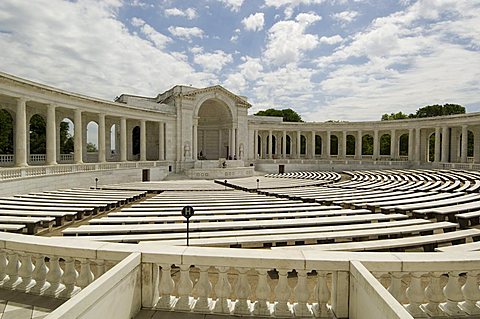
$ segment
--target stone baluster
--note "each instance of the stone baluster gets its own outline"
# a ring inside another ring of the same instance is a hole
[[[65,286],[65,289],[60,293],[60,297],[65,298],[69,298],[75,295],[80,289],[79,287],[75,286],[78,277],[78,273],[75,268],[75,260],[71,257],[66,257],[65,260],[65,271],[62,277],[62,281]]]
[[[180,270],[180,278],[178,284],[178,292],[179,298],[174,308],[175,311],[190,311],[191,303],[190,295],[192,291],[193,287],[193,283],[190,278],[190,265],[183,265],[185,264],[179,266]]]
[[[386,277],[387,273],[383,272],[372,272],[372,273],[377,280],[381,283],[383,287],[388,288],[387,281],[388,278]]]
[[[297,284],[294,289],[294,293],[297,301],[293,308],[294,313],[296,317],[311,317],[312,313],[307,306],[307,304],[310,294],[307,284],[307,270],[297,270]]]
[[[274,290],[276,302],[274,309],[274,315],[280,317],[291,316],[292,314],[288,304],[288,302],[291,293],[291,289],[288,284],[287,275],[288,270],[284,269],[279,269],[278,271],[279,279],[277,284]]]
[[[90,261],[89,259],[81,258],[83,259],[79,259],[81,264],[80,273],[78,277],[77,284],[82,289],[89,285],[90,283],[94,281],[94,275],[92,271],[91,272]]]
[[[161,264],[161,278],[159,284],[159,296],[160,294],[159,300],[155,308],[165,309],[170,310],[173,302],[176,298],[172,296],[175,285],[174,281],[171,276],[171,264]]]
[[[18,275],[18,271],[20,266],[20,262],[19,262],[17,253],[13,251],[8,251],[7,253],[8,259],[8,263],[6,269],[6,274],[8,275],[8,279],[4,282],[3,287],[4,288],[8,289],[12,289],[21,282],[21,280]]]
[[[4,285],[3,284],[8,278],[6,273],[7,263],[8,263],[6,253],[4,249],[0,250],[0,285]]]
[[[476,306],[477,303],[480,299],[480,291],[478,283],[478,275],[480,271],[469,271],[467,274],[467,278],[465,283],[461,288],[465,301],[459,303],[459,308],[469,315],[476,315],[480,314],[480,308]]]
[[[213,311],[215,313],[230,314],[230,309],[229,301],[228,299],[231,293],[232,288],[228,280],[228,276],[227,271],[231,268],[222,266],[217,268],[219,272],[217,283],[214,288],[217,299]]]
[[[243,315],[250,315],[250,309],[248,299],[251,293],[251,287],[248,281],[247,273],[250,269],[241,267],[237,269],[239,273],[235,289],[235,293],[237,298],[234,309],[234,314]]]
[[[424,290],[421,285],[422,272],[411,272],[411,281],[409,286],[406,290],[406,295],[408,299],[409,303],[405,308],[413,317],[418,318],[423,318],[427,317],[427,316],[420,307],[424,300]]]
[[[394,273],[390,273],[391,277],[391,281],[390,285],[387,290],[388,290],[393,297],[402,305],[405,298],[405,294],[404,296],[405,291],[403,287],[402,286],[402,282],[403,274],[399,272],[392,272]]]
[[[267,269],[260,268],[262,269],[257,269],[258,274],[259,272],[259,277],[255,293],[257,301],[255,301],[253,314],[256,316],[270,316],[270,312],[268,299],[271,293],[271,289],[268,283],[267,276]]]
[[[36,294],[38,295],[42,294],[50,287],[50,283],[46,282],[47,277],[48,269],[45,262],[45,256],[43,255],[35,255],[36,259],[35,268],[32,275],[34,280],[35,280],[36,284],[30,291],[30,293]]]
[[[61,279],[63,274],[63,271],[60,266],[59,261],[59,257],[51,256],[49,263],[49,270],[46,277],[47,280],[50,284],[50,286],[45,292],[46,295],[56,297],[59,293],[65,289],[65,286],[61,283]]]
[[[105,261],[103,260],[97,260],[95,261],[96,267],[95,266],[96,273],[95,278],[98,278],[105,273]]]
[[[313,311],[316,317],[324,318],[329,316],[329,310],[327,304],[330,298],[331,294],[327,284],[327,278],[328,272],[323,271],[319,271],[317,275],[317,282],[315,288],[315,295],[317,302],[313,307]]]
[[[211,304],[209,297],[212,287],[208,277],[208,270],[211,266],[198,266],[200,272],[198,281],[194,287],[194,292],[198,297],[195,303],[193,311],[205,313],[206,312],[210,312],[210,308]]]
[[[428,303],[421,305],[420,308],[431,317],[440,316],[443,314],[438,305],[445,300],[441,284],[441,280],[442,272],[430,272],[430,281],[425,290],[425,296],[428,301]]]
[[[446,299],[446,302],[439,305],[442,310],[447,314],[451,316],[460,316],[465,315],[462,310],[458,306],[459,302],[463,301],[463,296],[459,281],[459,271],[449,271],[448,274],[448,280],[446,285],[443,289],[444,294]]]
[[[31,255],[27,253],[22,253],[20,254],[21,258],[21,265],[18,272],[20,277],[21,277],[22,281],[15,289],[20,291],[24,291],[27,292],[35,285],[35,281],[32,277],[34,269],[34,266],[32,262]]]

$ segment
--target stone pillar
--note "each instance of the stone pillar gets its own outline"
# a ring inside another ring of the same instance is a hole
[[[127,161],[127,121],[125,117],[120,118],[120,161],[125,162]]]
[[[347,131],[342,131],[342,140],[341,157],[342,159],[346,159],[347,157]]]
[[[197,160],[198,158],[198,125],[194,124],[192,129],[193,129],[192,135],[193,133],[192,140],[193,138],[192,145],[193,143],[192,152],[192,156],[193,160]]]
[[[287,135],[285,130],[283,131],[282,148],[282,158],[286,159],[287,145]]]
[[[316,142],[315,144],[316,137],[316,133],[317,132],[313,131],[311,133],[311,152],[310,152],[312,160],[313,159],[315,159],[315,148]]]
[[[221,129],[218,132],[219,136],[218,134],[218,146],[219,144],[218,150],[219,158],[222,158],[224,154],[223,145],[222,131],[223,132]]]
[[[47,114],[46,137],[46,161],[48,165],[53,165],[57,164],[57,157],[56,153],[57,149],[56,136],[56,117],[55,106],[50,104],[51,105],[47,105]]]
[[[434,158],[434,162],[440,162],[441,158],[441,144],[440,131],[440,127],[436,127],[435,132],[435,149]]]
[[[268,153],[268,158],[271,159],[272,159],[273,156],[272,155],[273,146],[272,135],[272,130],[269,130],[268,133],[268,142],[267,140],[268,147],[267,145]]]
[[[478,126],[477,126],[473,129],[474,137],[474,163],[480,163],[480,130]]]
[[[230,155],[232,156],[232,160],[235,154],[236,147],[235,134],[235,129],[236,128],[232,127],[231,132],[231,144]]]
[[[414,156],[413,152],[414,146],[414,137],[413,133],[414,129],[412,128],[409,129],[408,142],[408,159],[409,161],[413,161],[415,157]]]
[[[327,130],[326,135],[326,148],[325,157],[326,159],[330,159],[331,151],[331,131],[329,130]]]
[[[82,111],[80,109],[76,109],[74,115],[74,160],[76,164],[80,164],[83,163],[83,140],[82,136],[83,132],[82,115]]]
[[[442,130],[442,142],[441,161],[444,162],[449,162],[450,147],[449,138],[449,128],[447,127],[443,127]]]
[[[301,158],[301,132],[299,131],[297,131],[296,138],[296,158]]]
[[[378,160],[380,156],[379,144],[379,134],[378,130],[374,130],[373,141],[373,160]]]
[[[467,163],[468,149],[468,126],[466,125],[462,125],[461,145],[461,162],[463,163]]]
[[[238,128],[235,128],[234,130],[235,146],[235,152],[234,154],[236,155],[237,159],[240,159],[239,148],[240,145],[238,137]]]
[[[27,133],[26,110],[26,99],[22,98],[18,98],[16,107],[15,128],[15,165],[21,167],[28,166],[27,161]]]
[[[258,156],[258,130],[254,130],[254,139],[253,143],[254,147],[254,159],[256,160]]]
[[[395,160],[396,158],[397,160],[397,145],[396,130],[392,129],[391,132],[391,144],[390,157]]]
[[[140,123],[140,161],[146,161],[146,122],[145,120],[141,120]]]
[[[98,123],[98,161],[102,163],[102,162],[106,162],[106,149],[105,124],[105,114],[101,113],[99,114]]]
[[[421,130],[420,128],[416,128],[415,131],[415,146],[414,157],[415,161],[419,162],[422,160],[421,155]]]
[[[163,122],[159,122],[159,160],[165,160],[165,135],[164,124]]]
[[[360,130],[357,132],[356,145],[355,159],[360,160],[362,157],[362,131]]]

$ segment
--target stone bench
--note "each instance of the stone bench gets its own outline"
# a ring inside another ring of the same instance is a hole
[[[401,238],[376,240],[357,242],[339,243],[291,247],[277,248],[272,248],[286,250],[293,249],[327,251],[405,251],[405,249],[410,249],[422,247],[424,251],[429,252],[436,250],[448,249],[453,252],[460,250],[455,247],[462,246],[460,243],[464,243],[469,237],[475,240],[480,240],[480,230],[474,229],[468,229],[464,230],[459,230],[452,232],[440,233],[436,234]],[[455,245],[442,248],[436,248],[440,244],[445,244],[447,243]],[[473,243],[480,248],[480,242]]]
[[[438,207],[458,204],[475,201],[480,199],[480,194],[461,194],[463,195],[452,198],[447,198],[447,199],[428,202],[416,203],[411,204],[395,205],[383,207],[382,209],[388,210],[392,210],[396,212],[411,212],[415,210],[427,208],[433,208]]]
[[[388,221],[378,223],[365,223],[338,225],[321,226],[299,227],[272,229],[234,230],[190,232],[190,238],[204,238],[223,237],[235,235],[236,236],[246,236],[272,234],[293,234],[307,232],[327,232],[361,229],[367,229],[393,227],[430,223],[431,222],[423,219],[406,219],[402,220]],[[186,232],[175,232],[173,233],[133,234],[88,236],[68,237],[75,238],[93,240],[112,242],[120,242],[137,243],[141,241],[169,240],[176,239],[186,239]]]
[[[62,226],[66,220],[73,220],[78,214],[78,212],[72,212],[50,211],[44,211],[22,210],[12,210],[0,209],[0,216],[13,216],[36,217],[55,217],[55,226]]]
[[[85,208],[65,207],[60,208],[62,209],[55,210],[56,206],[52,205],[39,206],[21,205],[14,204],[13,203],[8,205],[0,204],[0,210],[28,211],[47,212],[58,211],[64,213],[74,213],[77,219],[82,219],[84,214],[92,212],[90,210]]]
[[[460,226],[460,228],[466,228],[470,225],[475,226],[480,224],[480,209],[475,209],[477,210],[460,213],[455,214],[455,217]]]
[[[457,197],[462,195],[462,193],[427,193],[427,195],[411,198],[398,200],[371,202],[367,202],[365,207],[373,212],[380,212],[388,213],[394,211],[390,207],[397,205],[407,205],[417,203],[423,203],[430,202],[452,198]]]
[[[480,210],[480,202],[476,201],[460,204],[454,204],[446,206],[416,210],[413,211],[413,215],[419,217],[435,217],[439,221],[444,220],[447,216],[449,221],[456,222],[457,220],[456,216],[459,215],[463,217],[467,216],[467,218],[475,216],[465,215],[460,214]]]
[[[65,198],[37,195],[32,195],[26,194],[24,195],[17,195],[13,196],[18,200],[24,200],[35,203],[43,203],[47,202],[56,205],[67,205],[71,206],[73,205],[81,207],[95,207],[99,209],[97,210],[104,211],[109,210],[113,208],[118,206],[118,201],[99,201],[92,198],[90,199],[69,198]]]
[[[337,200],[332,201],[333,204],[340,205],[345,208],[350,208],[355,207],[362,208],[366,208],[368,202],[389,201],[400,199],[409,199],[423,196],[428,195],[428,193],[422,192],[414,193],[416,192],[401,192],[396,194],[386,194],[375,196],[367,196],[363,197],[353,196],[349,199],[348,198]]]
[[[298,244],[302,245],[306,242],[315,243],[349,239],[354,240],[360,240],[365,238],[376,237],[402,236],[416,234],[429,234],[436,230],[451,230],[456,228],[457,224],[448,222],[441,222],[437,223],[430,223],[415,225],[369,229],[317,232],[293,234],[273,234],[246,236],[237,236],[199,239],[192,238],[189,245],[200,246],[230,247],[235,248],[257,248],[277,246],[289,246]],[[155,242],[160,245],[185,245],[185,240],[164,240]]]
[[[9,198],[3,197],[0,200],[0,208],[8,206],[12,206],[29,207],[27,208],[34,207],[32,210],[35,210],[41,207],[47,208],[50,210],[53,208],[64,210],[73,208],[78,211],[83,211],[85,215],[87,213],[91,213],[95,214],[99,212],[99,207],[93,206],[94,205],[76,204],[73,200],[70,204],[62,203],[53,203],[47,200],[38,201],[34,201],[24,200],[17,198],[13,197]]]
[[[257,213],[241,214],[225,214],[193,215],[190,219],[191,223],[200,222],[227,221],[263,220],[293,219],[326,216],[342,216],[369,213],[367,210],[342,210],[334,210],[306,212],[279,212],[269,213],[257,211]],[[141,216],[128,215],[116,213],[111,213],[106,217],[89,220],[89,224],[130,224],[153,223],[183,223],[186,219],[178,213],[174,215],[164,216],[146,216],[142,214]]]
[[[25,224],[0,224],[0,231],[9,232],[22,233],[26,226]]]
[[[357,223],[366,223],[383,221],[407,219],[408,216],[401,214],[373,214],[365,214],[349,216],[340,216],[279,220],[240,221],[234,222],[216,222],[190,223],[190,231],[196,231],[219,230],[232,229],[250,229],[273,228],[300,227],[320,225],[350,224]],[[125,225],[83,225],[66,229],[62,231],[63,235],[70,236],[97,234],[118,234],[141,233],[152,233],[167,232],[186,231],[186,223],[173,223],[171,224],[147,224]]]
[[[476,251],[480,250],[480,241],[478,241],[478,238],[473,238],[474,240],[476,239],[476,241],[458,244],[450,246],[441,247],[437,247],[434,251],[453,253],[457,253],[461,254],[465,252],[472,251]],[[469,231],[472,229],[469,229],[465,231]]]
[[[27,234],[33,235],[37,233],[38,228],[42,227],[47,228],[51,231],[54,221],[54,217],[35,217],[13,216],[0,216],[0,223],[11,224],[22,224],[26,225],[27,229]]]

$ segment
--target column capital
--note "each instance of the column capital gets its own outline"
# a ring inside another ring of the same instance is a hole
[[[20,96],[19,97],[15,97],[15,99],[17,102],[18,103],[26,103],[29,99],[26,98],[28,97]]]

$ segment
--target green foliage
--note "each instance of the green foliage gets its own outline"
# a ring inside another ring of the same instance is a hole
[[[88,142],[86,146],[87,152],[96,152],[98,151],[96,145],[90,142]]]
[[[433,105],[428,105],[418,109],[416,113],[407,115],[402,112],[387,114],[383,114],[381,118],[382,121],[387,120],[394,120],[412,118],[423,118],[441,116],[460,114],[464,114],[466,111],[465,107],[457,104],[451,104],[447,103],[442,106],[437,104]]]
[[[284,122],[303,122],[302,118],[301,117],[298,113],[291,109],[290,108],[286,109],[279,110],[270,108],[270,109],[259,111],[253,115],[262,116],[269,116],[282,117]]]
[[[399,155],[402,156],[407,156],[408,154],[408,134],[402,134],[400,137],[399,151]]]
[[[362,138],[362,155],[373,155],[373,137],[370,135],[364,135]]]
[[[352,135],[347,135],[346,140],[346,155],[355,155],[355,137]]]
[[[392,155],[390,154],[391,148],[391,135],[389,134],[385,134],[380,137],[380,155]]]
[[[0,110],[0,154],[14,154],[13,146],[14,144],[14,134],[13,127],[14,129],[13,119],[9,113],[5,110]]]
[[[44,118],[39,115],[35,113],[30,120],[30,154],[46,154],[46,124]]]
[[[74,152],[74,140],[72,136],[70,135],[69,130],[69,123],[61,121],[60,126],[60,153],[63,154],[69,154]]]
[[[399,113],[383,114],[381,118],[382,121],[389,120],[394,120],[405,119],[409,118],[409,115],[405,114],[402,112],[397,112]]]
[[[338,155],[338,137],[334,135],[331,135],[330,155]],[[328,150],[327,151],[328,153]]]

